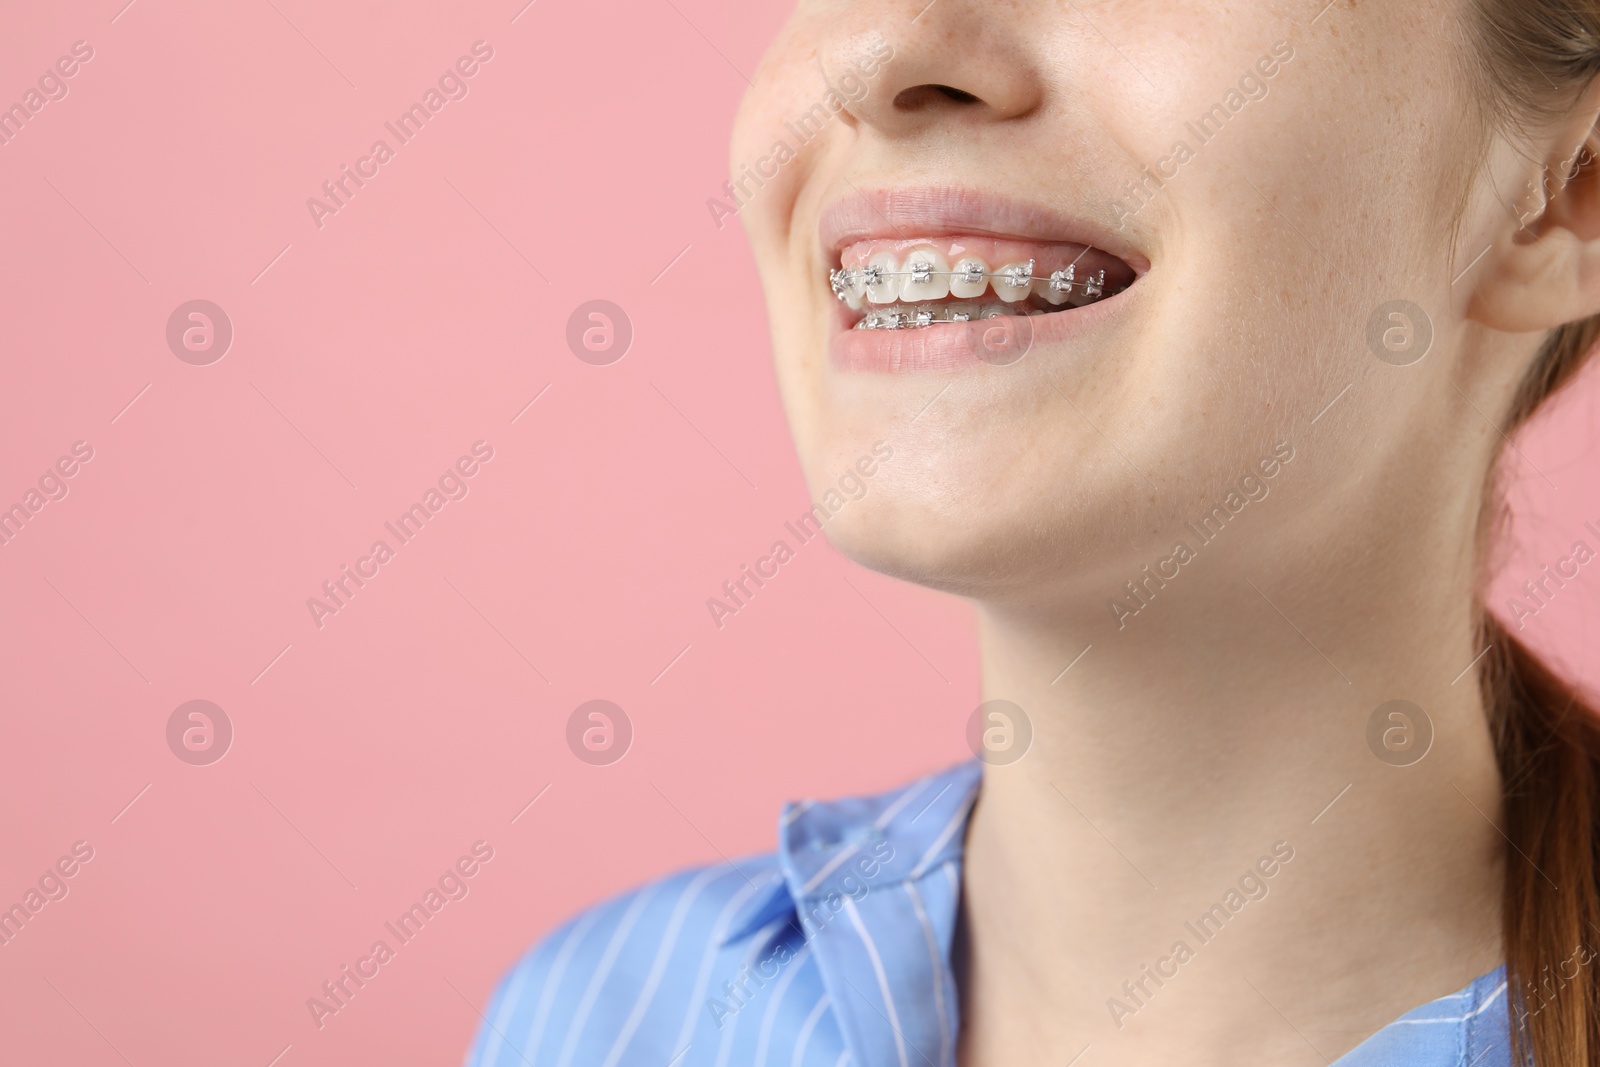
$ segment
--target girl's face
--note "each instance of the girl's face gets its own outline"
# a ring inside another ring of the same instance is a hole
[[[1429,504],[1469,511],[1465,498],[1441,505],[1440,468],[1485,456],[1494,431],[1472,414],[1472,351],[1489,343],[1468,314],[1477,282],[1468,263],[1516,218],[1522,173],[1491,152],[1488,175],[1473,179],[1478,137],[1462,67],[1465,0],[1234,0],[804,0],[761,66],[737,121],[732,156],[736,207],[755,249],[769,306],[779,380],[802,462],[834,543],[870,566],[939,587],[1002,601],[1114,586],[1170,552],[1177,529],[1223,504],[1235,547],[1312,545],[1393,525],[1395,514]],[[829,272],[842,268],[855,310],[834,295]],[[827,495],[848,476],[866,484],[865,496]],[[924,312],[935,325],[906,327]],[[1277,508],[1252,503],[1281,493]]]

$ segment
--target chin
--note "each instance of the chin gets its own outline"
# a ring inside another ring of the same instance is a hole
[[[991,592],[996,569],[989,537],[974,536],[970,527],[962,529],[955,523],[927,523],[921,510],[898,508],[892,505],[881,505],[831,523],[825,532],[831,544],[854,563],[886,575],[944,592],[968,596],[984,596]]]
[[[983,486],[966,486],[961,480],[931,479],[908,462],[898,471],[881,470],[869,493],[832,512],[822,528],[831,545],[853,562],[874,571],[935,590],[976,599],[1002,601],[1038,591],[1043,584],[1056,584],[1064,570],[1070,574],[1084,565],[1089,537],[1068,528],[1046,527],[1038,513],[1018,513],[1016,501],[994,500]],[[826,510],[827,484],[812,487],[817,506]],[[894,463],[911,459],[897,450]]]

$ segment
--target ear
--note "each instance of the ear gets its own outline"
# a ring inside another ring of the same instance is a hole
[[[1517,333],[1545,331],[1600,313],[1600,132],[1595,127],[1600,114],[1600,82],[1599,78],[1583,94],[1569,118],[1542,133],[1534,146],[1545,154],[1524,169],[1522,194],[1510,205],[1505,227],[1499,230],[1485,270],[1473,271],[1477,284],[1468,308],[1468,317],[1495,330]]]

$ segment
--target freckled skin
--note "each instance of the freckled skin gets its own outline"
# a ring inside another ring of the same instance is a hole
[[[1269,1031],[1237,975],[1250,972],[1331,1060],[1404,1011],[1456,989],[1497,965],[1501,838],[1486,817],[1501,788],[1477,687],[1451,683],[1474,661],[1484,487],[1512,394],[1548,330],[1600,311],[1600,198],[1578,181],[1519,230],[1518,195],[1576,150],[1600,111],[1593,91],[1550,128],[1513,135],[1491,129],[1464,72],[1468,0],[1007,0],[803,0],[758,70],[734,127],[733,170],[762,156],[860,60],[887,44],[893,60],[740,210],[767,296],[778,382],[804,474],[817,498],[879,440],[895,449],[869,494],[829,521],[828,538],[862,565],[970,598],[977,608],[985,697],[1013,700],[1034,718],[1029,758],[986,772],[963,873],[962,1066],[1066,1062],[1091,1041],[1097,1067],[1158,1063],[1320,1063],[1292,1030]],[[841,371],[828,357],[836,312],[818,220],[854,191],[952,185],[1024,200],[1116,233],[1149,268],[1093,325],[1003,367],[895,374]],[[1299,827],[1351,783],[1338,815],[1297,841],[1296,889],[1284,888],[1125,1031],[1110,1025],[1103,1002],[1158,952],[1292,811]],[[1439,738],[1429,759],[1400,776],[1368,752],[1363,730],[1374,707],[1402,695],[1428,708]],[[1276,454],[1270,485],[1215,541],[1194,538],[1193,526]],[[1128,627],[1107,610],[1149,567],[1169,577]],[[1384,339],[1432,331],[1427,355],[1400,367]],[[1159,896],[1110,848],[1110,839],[1158,870]],[[1379,310],[1393,300],[1416,306],[1421,318],[1394,321]],[[1139,201],[1128,190],[1160,170],[1160,186]],[[1195,127],[1220,107],[1223,120],[1204,137]],[[1196,553],[1165,567],[1180,539]]]
[[[759,158],[853,60],[884,39],[896,50],[861,102],[834,122],[741,212],[769,294],[777,368],[792,429],[811,484],[826,485],[875,439],[890,438],[903,458],[869,502],[829,529],[836,544],[871,567],[983,597],[1038,599],[1098,588],[1147,556],[1185,516],[1213,499],[1277,439],[1306,439],[1309,422],[1343,387],[1378,370],[1365,336],[1371,311],[1398,296],[1431,309],[1442,351],[1466,340],[1446,237],[1462,171],[1441,163],[1463,158],[1460,87],[1420,72],[1451,69],[1451,41],[1430,29],[1456,4],[1445,0],[1351,11],[1340,3],[1311,26],[1312,4],[1111,2],[973,4],[954,0],[884,3],[804,2],[766,58],[737,120],[733,162]],[[832,371],[825,356],[832,302],[816,222],[827,204],[857,188],[950,182],[1032,198],[1061,213],[1114,224],[1125,185],[1182,140],[1195,154],[1120,230],[1151,260],[1135,306],[1095,335],[1035,352],[1003,373],[955,375],[947,393],[911,422],[951,376],[852,376]],[[1402,382],[1351,391],[1341,420],[1388,426],[1384,441],[1360,443],[1366,469],[1422,473],[1416,457],[1488,443],[1456,416],[1447,357]],[[1349,480],[1327,494],[1353,460],[1346,446],[1324,434],[1296,472],[1306,502],[1357,515],[1386,505]],[[1203,145],[1185,126],[1227,95],[1279,41],[1294,49],[1264,88]],[[918,86],[945,83],[980,99],[964,106]],[[1135,469],[1156,486],[1153,500],[1127,498]],[[1029,539],[1048,543],[1049,551],[1020,559],[1014,546]],[[1278,544],[1291,531],[1260,524],[1253,535]],[[1304,521],[1305,510],[1283,508],[1281,522]]]

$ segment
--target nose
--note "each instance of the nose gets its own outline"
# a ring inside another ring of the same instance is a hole
[[[868,79],[868,92],[846,105],[846,113],[858,123],[889,137],[912,137],[939,126],[989,124],[1022,118],[1040,107],[1044,92],[1036,61],[1020,28],[1035,23],[1028,19],[996,17],[996,8],[1008,6],[991,0],[894,0],[870,5],[850,5],[850,11],[819,42],[819,60],[829,84],[838,85],[840,77],[873,67],[868,57],[888,46],[889,56]]]

